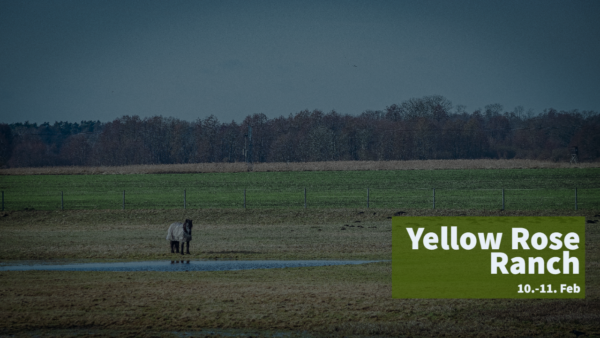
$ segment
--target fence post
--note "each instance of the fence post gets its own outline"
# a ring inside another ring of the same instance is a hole
[[[503,188],[502,191],[502,210],[505,210],[505,192]]]
[[[184,189],[184,211],[186,208],[186,189]]]
[[[244,209],[246,209],[246,189],[244,189],[244,203],[243,206],[244,204]]]
[[[433,188],[433,209],[435,209],[435,188]]]
[[[577,199],[577,188],[575,188],[575,208],[576,212],[578,210]]]
[[[367,208],[369,208],[370,196],[370,188],[367,188]]]
[[[61,191],[61,211],[64,210],[64,204],[63,191]]]
[[[307,195],[306,186],[304,189],[304,209],[308,208],[307,207]]]
[[[125,210],[125,190],[123,190],[123,198],[122,205],[122,209]]]

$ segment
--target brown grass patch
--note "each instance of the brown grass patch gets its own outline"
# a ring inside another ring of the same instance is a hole
[[[600,168],[600,162],[581,163],[574,165],[564,162],[553,162],[517,159],[505,160],[479,159],[475,160],[421,160],[399,161],[336,161],[293,163],[257,163],[253,164],[239,163],[205,163],[183,164],[153,165],[144,165],[89,167],[52,167],[30,168],[16,168],[0,169],[0,175],[68,175],[83,174],[87,175],[106,174],[154,174],[177,173],[229,173],[253,171],[257,172],[310,171],[337,171],[394,170],[434,170],[457,169],[524,169],[547,168]]]

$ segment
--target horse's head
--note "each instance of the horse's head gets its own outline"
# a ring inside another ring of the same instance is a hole
[[[193,221],[189,219],[185,219],[183,227],[185,232],[191,234],[193,225],[192,222]]]

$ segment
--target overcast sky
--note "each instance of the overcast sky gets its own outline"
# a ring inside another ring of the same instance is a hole
[[[41,122],[94,120],[109,121],[124,115],[169,116],[191,121],[214,114],[221,122],[240,121],[249,114],[263,113],[272,118],[310,108],[355,115],[369,109],[377,110],[413,97],[441,94],[456,104],[466,105],[469,112],[493,103],[501,103],[508,112],[519,105],[541,112],[544,108],[591,110],[600,111],[600,1],[446,1],[247,1],[180,1],[0,0],[0,122]]]

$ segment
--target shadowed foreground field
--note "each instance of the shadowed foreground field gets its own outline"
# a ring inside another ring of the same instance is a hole
[[[196,336],[211,336],[206,329],[224,330],[235,329],[241,336],[270,336],[276,333],[318,336],[504,336],[508,337],[539,336],[576,337],[571,331],[584,332],[589,336],[600,336],[600,223],[589,223],[586,230],[586,300],[404,300],[391,298],[391,263],[387,262],[353,266],[345,266],[214,272],[52,272],[46,271],[0,272],[0,334],[59,336],[89,335],[174,336],[173,332],[196,332]],[[312,210],[306,211],[273,209],[251,210],[215,210],[164,210],[33,212],[11,212],[0,218],[0,259],[2,263],[30,260],[81,261],[180,259],[179,255],[168,253],[168,242],[164,239],[168,223],[188,217],[194,219],[194,238],[187,259],[342,259],[391,259],[391,217],[397,210]],[[484,212],[480,211],[404,210],[408,216],[586,216],[587,220],[596,219],[597,211]]]

